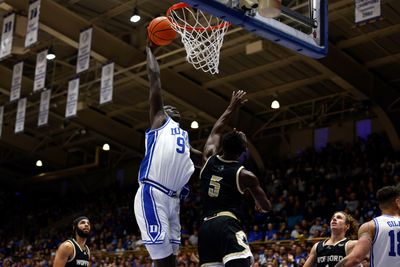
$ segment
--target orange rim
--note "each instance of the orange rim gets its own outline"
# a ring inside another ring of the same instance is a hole
[[[190,7],[188,4],[181,2],[171,6],[167,11],[166,15],[169,21],[174,25],[180,28],[184,28],[189,31],[210,31],[215,29],[219,29],[230,26],[232,24],[228,22],[224,22],[218,25],[206,27],[207,28],[201,27],[194,27],[182,25],[178,23],[177,23],[170,18],[171,13],[176,10],[185,8]]]

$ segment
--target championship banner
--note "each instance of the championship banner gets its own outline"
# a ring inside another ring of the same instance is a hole
[[[34,81],[34,85],[33,92],[35,92],[44,88],[45,86],[46,71],[47,65],[47,61],[46,57],[48,52],[47,48],[37,54],[36,60],[36,64]]]
[[[77,62],[77,66],[76,73],[80,73],[88,69],[89,68],[90,58],[91,47],[92,35],[92,28],[87,28],[89,29],[84,30],[80,33],[79,44]]]
[[[112,62],[107,64],[103,65],[102,70],[101,82],[100,95],[100,104],[104,104],[112,101],[113,94],[114,68],[114,62]]]
[[[357,24],[371,20],[377,18],[381,16],[381,0],[355,0],[355,23]]]
[[[68,118],[76,116],[77,112],[77,108],[79,93],[79,82],[80,82],[79,78],[75,78],[75,79],[69,81],[68,86],[68,90],[67,101],[66,106],[65,117]]]
[[[14,101],[20,98],[21,88],[22,77],[23,71],[23,67],[24,63],[22,61],[14,65],[13,70],[12,77],[12,81],[10,93],[10,102]]]
[[[25,119],[26,105],[27,99],[25,98],[23,98],[18,101],[17,113],[16,116],[15,131],[13,132],[18,133],[23,132],[24,128]]]
[[[29,47],[36,43],[38,38],[39,22],[40,8],[41,0],[31,0],[30,2],[28,14],[27,31],[25,39],[25,48]]]
[[[1,40],[0,55],[0,59],[2,59],[10,55],[11,55],[12,47],[13,35],[15,19],[15,13],[13,13],[3,18],[3,24]]]
[[[4,106],[0,106],[0,139],[2,135],[2,133],[3,120],[4,112]]]
[[[40,104],[38,120],[38,127],[43,126],[48,124],[48,120],[49,110],[50,104],[51,90],[46,90],[41,93],[41,95]]]

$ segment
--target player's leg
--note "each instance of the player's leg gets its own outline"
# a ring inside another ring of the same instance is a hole
[[[168,235],[169,231],[168,212],[168,204],[165,200],[166,195],[160,191],[148,185],[141,185],[135,197],[134,210],[138,226],[139,226],[143,242],[145,246],[156,266],[166,267],[175,266],[175,262],[172,245],[170,244]]]
[[[175,267],[176,265],[176,256],[172,254],[167,257],[162,259],[154,260],[154,263],[155,267]]]

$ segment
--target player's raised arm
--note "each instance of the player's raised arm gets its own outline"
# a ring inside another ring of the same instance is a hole
[[[232,92],[232,97],[229,105],[225,111],[216,122],[213,127],[204,147],[203,152],[203,162],[205,162],[207,158],[214,154],[216,154],[219,148],[220,139],[224,128],[228,123],[234,112],[243,104],[248,101],[244,97],[246,94],[246,92],[242,90]]]
[[[149,93],[150,111],[149,110],[151,128],[157,128],[162,125],[162,121],[158,122],[158,121],[155,122],[156,117],[160,115],[164,115],[165,116],[163,104],[160,75],[160,68],[158,63],[150,47],[146,47],[147,59],[147,66],[148,76],[150,87]]]

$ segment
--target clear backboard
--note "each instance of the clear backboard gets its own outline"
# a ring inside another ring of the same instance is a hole
[[[281,12],[279,16],[275,18],[268,18],[261,16],[258,10],[258,5],[262,0],[182,0],[186,3],[193,7],[213,15],[256,34],[271,41],[286,47],[297,52],[313,58],[321,58],[327,55],[328,41],[328,0],[282,0],[281,5]],[[247,8],[243,3],[254,3],[253,7]]]

